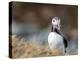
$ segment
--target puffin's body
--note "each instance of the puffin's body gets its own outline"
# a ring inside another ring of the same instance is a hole
[[[48,41],[50,49],[54,52],[55,48],[56,49],[63,54],[67,53],[66,52],[67,45],[67,41],[65,37],[63,35],[60,30],[60,20],[56,17],[52,19],[52,28],[50,34],[49,32]]]

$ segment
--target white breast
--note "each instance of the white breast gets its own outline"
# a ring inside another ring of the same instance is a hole
[[[49,46],[51,50],[54,49],[58,49],[64,51],[64,46],[63,41],[63,37],[55,32],[51,32],[48,37],[48,40]]]

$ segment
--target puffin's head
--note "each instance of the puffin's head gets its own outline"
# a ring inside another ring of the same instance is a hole
[[[60,30],[61,25],[60,24],[60,18],[58,17],[54,17],[52,20],[53,29],[54,28],[56,28]]]

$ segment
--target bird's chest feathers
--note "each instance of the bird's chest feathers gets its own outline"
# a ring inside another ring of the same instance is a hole
[[[63,43],[63,37],[55,32],[51,32],[48,37],[48,42],[54,44],[59,44]]]

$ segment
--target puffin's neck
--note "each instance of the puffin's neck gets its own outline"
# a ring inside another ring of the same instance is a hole
[[[52,24],[51,32],[54,32],[59,33],[59,31],[55,26],[54,28]]]

